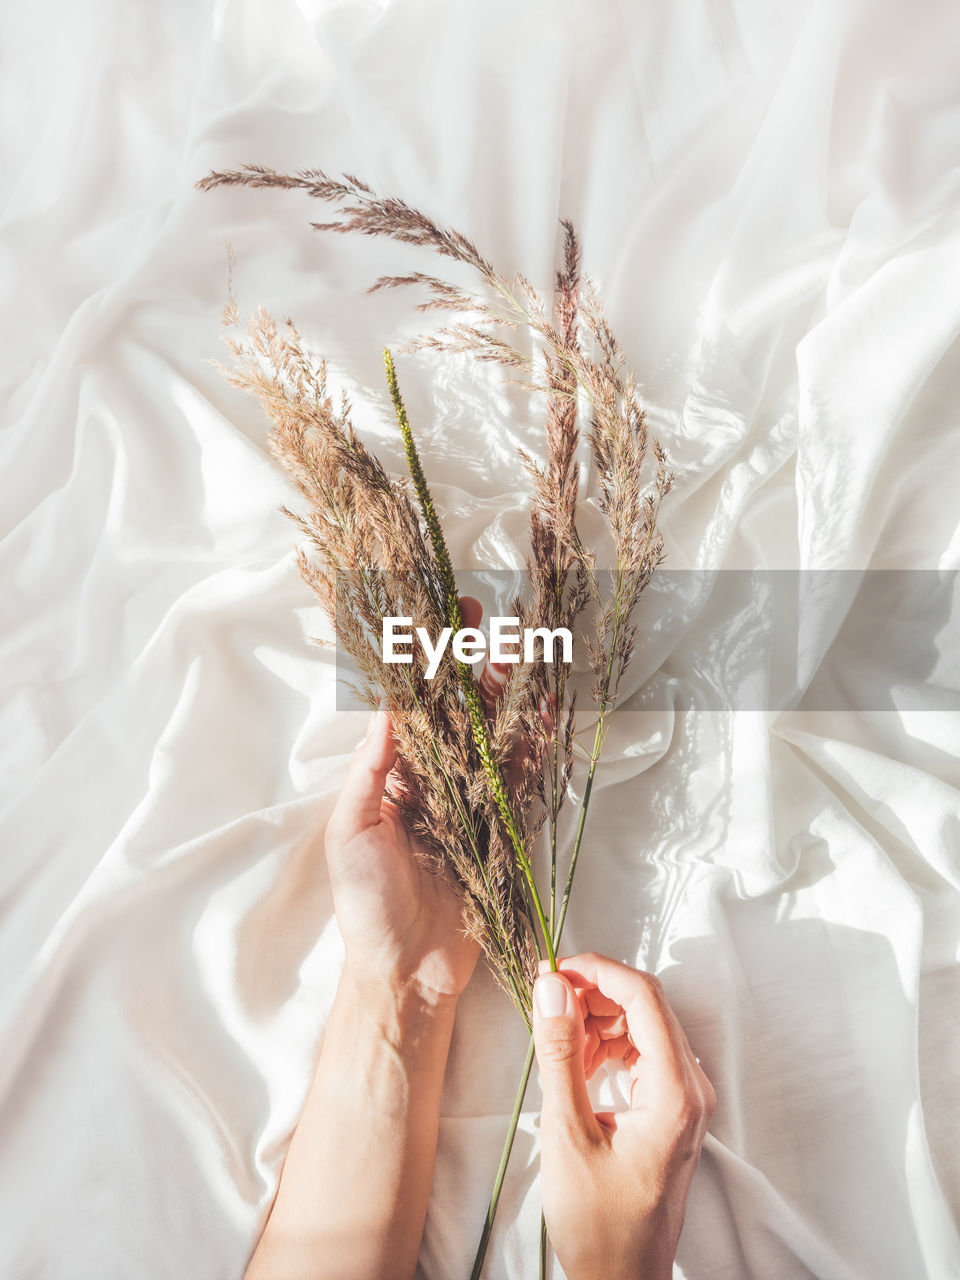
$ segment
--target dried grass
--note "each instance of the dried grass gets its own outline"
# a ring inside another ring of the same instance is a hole
[[[371,290],[415,287],[427,292],[419,310],[447,314],[449,321],[408,345],[498,364],[546,398],[544,461],[521,455],[532,486],[528,598],[513,604],[522,626],[590,628],[586,641],[592,667],[596,728],[562,902],[557,901],[558,827],[574,769],[577,700],[564,664],[514,664],[497,699],[481,696],[470,669],[448,658],[430,681],[421,655],[409,666],[384,665],[378,648],[383,616],[408,616],[434,634],[459,618],[459,603],[442,533],[389,356],[388,377],[413,481],[392,478],[355,432],[348,400],[330,395],[325,365],[310,354],[293,324],[278,326],[262,309],[244,329],[232,297],[224,316],[230,363],[222,367],[230,381],[258,398],[271,420],[270,449],[300,489],[304,509],[286,512],[303,533],[299,570],[334,623],[338,643],[359,668],[361,694],[371,706],[385,699],[399,736],[399,801],[427,868],[450,879],[464,900],[466,930],[480,941],[496,976],[527,1019],[538,955],[559,943],[606,723],[637,638],[636,608],[664,552],[657,519],[672,482],[662,448],[648,437],[645,415],[621,345],[605,317],[595,285],[582,276],[580,245],[572,224],[562,222],[562,247],[550,309],[523,275],[498,272],[469,239],[394,197],[381,197],[354,175],[333,179],[319,169],[284,175],[255,165],[208,175],[198,186],[296,189],[333,207],[334,219],[311,224],[320,230],[376,236],[421,246],[470,268],[478,278],[477,292],[425,272],[379,278]],[[595,554],[579,536],[581,409],[587,410],[586,441],[597,482],[596,503],[606,518],[613,550],[612,590],[604,590]],[[545,822],[549,823],[551,882],[547,908],[532,878],[532,849]],[[521,330],[533,336],[532,352],[522,352],[514,337]]]

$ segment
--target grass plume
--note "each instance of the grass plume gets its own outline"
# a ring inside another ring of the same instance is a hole
[[[229,381],[258,397],[272,424],[269,447],[299,489],[303,509],[286,512],[300,530],[299,570],[334,623],[338,643],[358,667],[360,695],[372,706],[385,699],[399,737],[398,801],[424,867],[448,878],[463,899],[465,930],[481,942],[491,969],[528,1023],[538,955],[545,951],[553,967],[566,919],[608,723],[637,643],[637,609],[664,554],[659,511],[673,483],[661,444],[649,438],[646,415],[623,348],[605,315],[596,285],[582,272],[580,243],[572,223],[562,221],[560,256],[549,306],[522,273],[501,273],[464,233],[441,224],[398,197],[380,195],[353,174],[336,178],[317,168],[284,174],[261,165],[209,173],[198,185],[203,190],[230,187],[298,191],[330,208],[330,218],[310,224],[319,231],[380,237],[423,248],[472,272],[475,288],[422,271],[379,277],[370,292],[410,287],[422,293],[417,310],[441,317],[441,324],[407,344],[408,350],[461,356],[502,367],[510,380],[540,396],[544,407],[543,455],[520,454],[531,488],[530,547],[525,566],[530,598],[511,605],[522,624],[574,631],[588,657],[593,683],[586,697],[562,664],[514,664],[494,695],[465,663],[450,659],[428,680],[421,655],[405,666],[385,665],[378,646],[384,616],[410,616],[415,627],[462,629],[463,609],[439,514],[430,491],[388,349],[384,353],[388,388],[406,455],[410,479],[392,478],[354,430],[349,399],[330,394],[325,364],[310,354],[292,323],[281,328],[262,310],[243,328],[232,295],[225,312]],[[532,1060],[529,1053],[473,1273],[479,1276]],[[573,803],[578,716],[586,698],[593,704],[594,731],[579,803]],[[606,522],[607,551],[586,545],[577,520],[585,502],[592,502]],[[543,827],[548,830],[549,888],[540,893],[532,855]],[[558,901],[560,835],[567,804],[571,851]],[[596,481],[593,494],[582,493],[586,461]],[[597,566],[609,557],[611,589]]]

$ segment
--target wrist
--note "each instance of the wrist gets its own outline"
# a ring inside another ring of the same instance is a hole
[[[429,1115],[437,1108],[453,1029],[455,1002],[433,1000],[414,985],[392,983],[350,962],[343,967],[318,1066],[318,1079],[344,1115],[378,1116],[397,1122],[415,1112]]]
[[[458,1002],[458,995],[436,990],[414,976],[404,977],[395,973],[386,973],[347,953],[337,992],[374,1023],[394,1027],[400,1031],[415,1030],[422,1031],[432,1026],[439,1028],[452,1027]]]
[[[643,1261],[630,1265],[624,1270],[609,1267],[605,1264],[599,1269],[592,1265],[585,1269],[564,1269],[570,1280],[672,1280],[674,1270],[672,1261],[663,1262],[658,1259],[652,1262]]]

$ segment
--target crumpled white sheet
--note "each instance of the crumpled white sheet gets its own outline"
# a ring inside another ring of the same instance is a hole
[[[470,232],[495,261],[549,289],[560,215],[573,218],[679,479],[665,522],[673,567],[957,568],[956,413],[960,303],[958,20],[952,0],[604,4],[445,0],[230,0],[90,1],[9,7],[4,14],[2,272],[4,287],[0,685],[0,974],[0,1275],[6,1280],[232,1280],[242,1274],[310,1076],[341,958],[318,835],[363,723],[335,707],[333,659],[305,642],[324,627],[294,569],[291,528],[275,510],[290,492],[265,454],[262,417],[213,370],[231,241],[240,307],[291,315],[356,388],[361,427],[400,468],[380,380],[380,347],[412,332],[411,299],[361,293],[381,271],[432,263],[412,250],[313,234],[308,200],[279,193],[194,191],[207,168],[245,162],[348,170]],[[947,1280],[960,1274],[959,722],[954,699],[923,710],[696,713],[668,703],[615,725],[564,949],[595,948],[657,970],[721,1098],[689,1204],[676,1272],[690,1280]],[[536,413],[468,368],[408,363],[403,383],[458,561],[467,569],[517,563],[527,516],[514,444],[537,445]],[[420,1275],[443,1280],[467,1274],[526,1040],[518,1017],[481,972],[459,1012]],[[538,1089],[532,1086],[489,1258],[489,1280],[536,1275]]]

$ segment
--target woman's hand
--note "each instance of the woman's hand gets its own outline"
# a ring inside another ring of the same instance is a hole
[[[314,1080],[284,1163],[278,1193],[245,1280],[369,1280],[371,1276],[412,1277],[415,1271],[435,1161],[442,1085],[458,996],[470,979],[479,947],[464,937],[459,901],[443,880],[420,869],[403,823],[385,793],[397,752],[389,716],[378,712],[352,762],[326,832],[326,849],[337,917],[346,948],[346,961],[325,1031]]]
[[[467,985],[479,956],[478,944],[464,936],[460,901],[442,878],[421,869],[399,812],[385,795],[389,775],[398,755],[390,718],[382,711],[375,713],[366,738],[354,756],[326,831],[326,849],[336,914],[346,950],[346,970],[361,987],[385,983],[435,1001],[455,1000]]]
[[[460,900],[442,878],[421,870],[399,812],[385,796],[398,753],[389,716],[378,711],[355,756],[327,828],[326,847],[337,919],[345,943],[347,972],[362,985],[384,981],[434,1000],[459,997],[472,975],[479,953],[479,945],[464,937]],[[486,661],[477,677],[482,696],[492,710],[502,693],[507,667]],[[479,600],[467,595],[459,597],[464,627],[481,627],[482,609]],[[524,746],[518,743],[518,759]]]
[[[540,973],[534,992],[534,1031],[542,1084],[541,1165],[543,1208],[550,1240],[569,1280],[669,1280],[692,1178],[716,1101],[713,1088],[701,1069],[657,979],[593,952],[561,961],[561,974]],[[604,1060],[621,1060],[632,1076],[629,1111],[594,1114],[585,1081]]]

